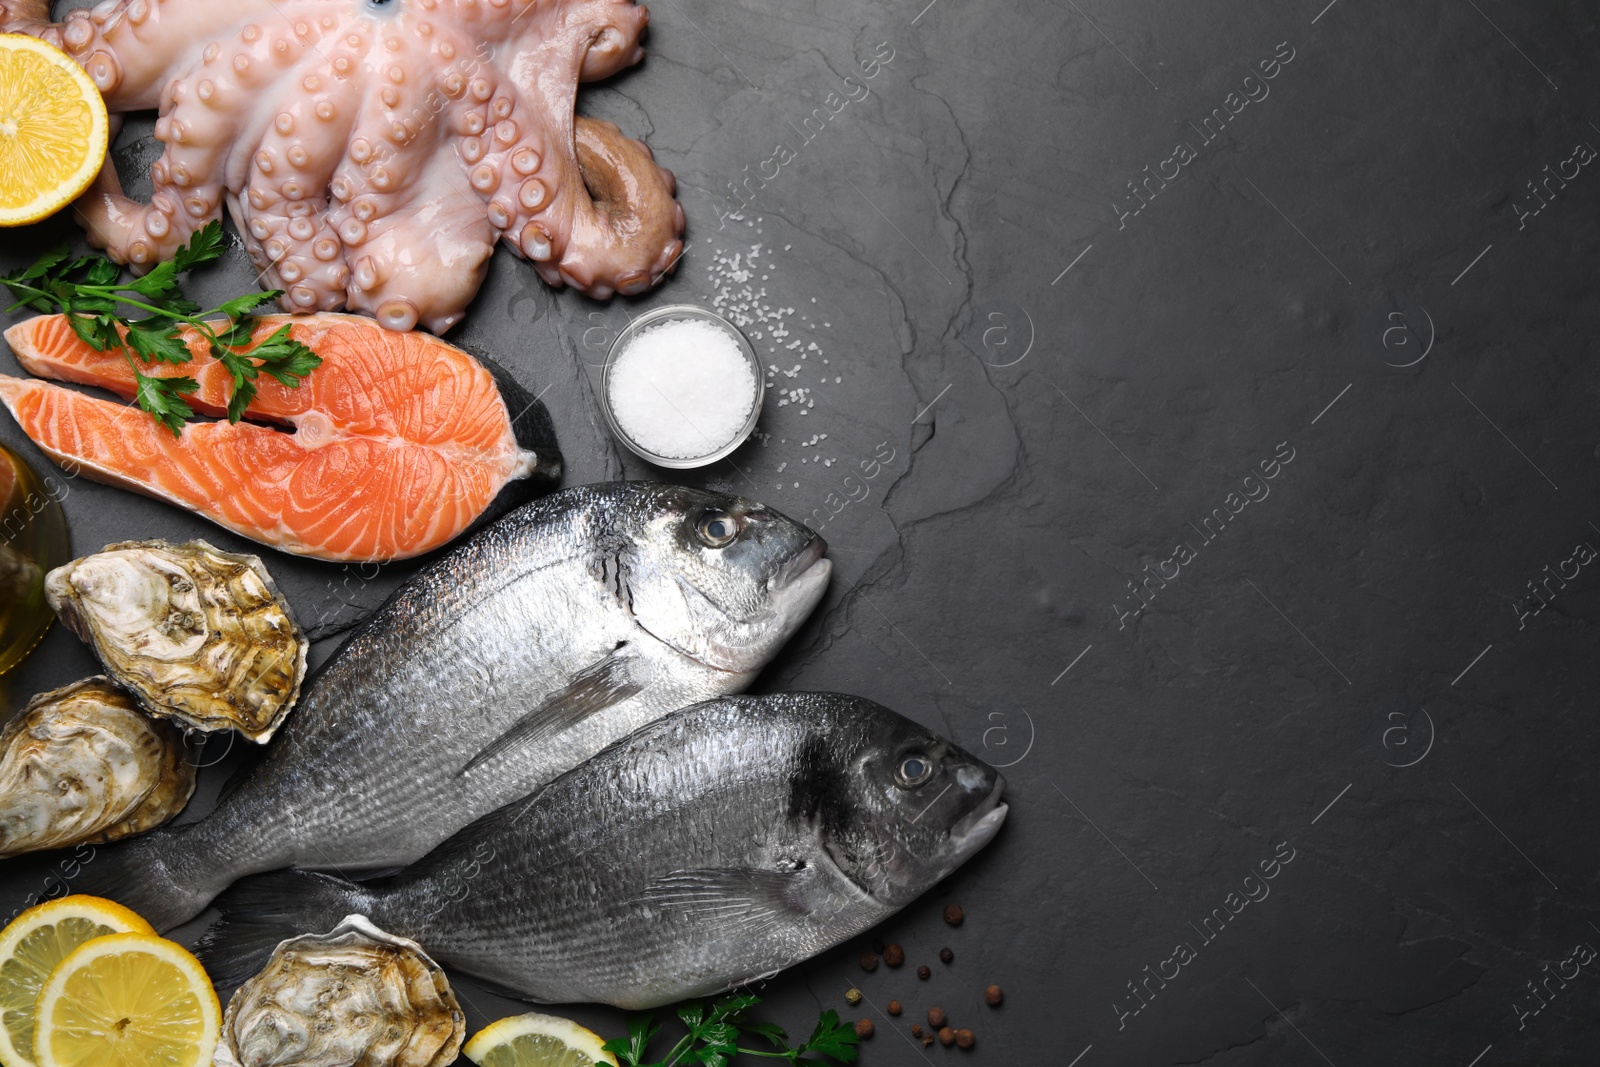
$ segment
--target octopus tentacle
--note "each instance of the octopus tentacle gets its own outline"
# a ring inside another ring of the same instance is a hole
[[[436,191],[425,200],[413,200],[404,212],[380,216],[368,225],[368,238],[354,264],[348,298],[350,307],[372,314],[384,327],[405,331],[420,323],[434,333],[443,333],[456,324],[484,280],[498,234],[488,220],[481,201],[464,190],[459,172],[446,157],[430,160],[418,186]]]
[[[676,181],[671,172],[655,166],[651,150],[642,142],[625,137],[613,123],[579,117],[575,123],[575,141],[583,188],[589,200],[589,212],[578,211],[559,269],[566,283],[585,290],[604,285],[626,294],[638,293],[656,284],[674,267],[684,248],[679,236],[686,226],[682,207],[675,202]]]
[[[152,169],[152,201],[142,205],[124,196],[113,167],[77,205],[94,241],[137,268],[165,258],[226,204],[267,284],[283,289],[287,311],[363,309],[391,328],[445,330],[456,323],[482,282],[495,244],[504,240],[553,285],[570,285],[600,299],[658,284],[682,254],[684,218],[671,174],[656,165],[648,148],[610,124],[573,116],[578,83],[603,79],[640,60],[648,12],[630,0],[391,0],[383,4],[321,0],[109,0],[52,24],[46,0],[0,0],[0,30],[35,34],[67,50],[92,74],[114,113],[154,107],[165,151]]]
[[[345,261],[345,249],[330,213],[330,183],[356,121],[359,93],[354,84],[334,78],[326,61],[316,57],[304,65],[300,80],[304,94],[274,116],[253,157],[249,190],[236,215],[246,235],[247,246],[269,285],[285,291],[280,303],[286,311],[303,313],[343,308],[350,272]]]

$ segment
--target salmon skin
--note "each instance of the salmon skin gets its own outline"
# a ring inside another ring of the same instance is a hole
[[[390,332],[364,317],[323,314],[299,317],[261,316],[253,337],[258,343],[288,323],[293,337],[321,356],[323,364],[292,390],[263,374],[242,423],[195,422],[178,439],[143,411],[38,380],[0,376],[0,397],[25,433],[58,463],[90,478],[185,507],[242,536],[290,553],[331,561],[381,562],[417,556],[450,542],[474,523],[509,485],[519,482],[518,503],[559,482],[561,460],[547,412],[503,372],[428,334]],[[78,338],[63,315],[33,317],[6,330],[5,337],[25,369],[34,376],[106,389],[127,399],[135,395],[134,373],[121,352],[98,352]],[[202,416],[224,415],[232,377],[208,352],[204,337],[189,329],[183,337],[197,358],[184,366],[160,363],[140,369],[150,377],[192,376],[200,385],[188,402]]]

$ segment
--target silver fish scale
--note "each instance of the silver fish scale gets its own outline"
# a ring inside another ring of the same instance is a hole
[[[646,631],[629,609],[635,595],[617,560],[624,551],[646,556],[652,507],[671,517],[663,500],[731,500],[673,487],[621,484],[577,488],[535,503],[496,524],[414,579],[357,632],[311,683],[265,760],[204,820],[174,832],[154,833],[86,873],[108,884],[161,928],[182,922],[241,875],[291,866],[351,871],[407,864],[472,820],[516,800],[633,730],[684,705],[745,688],[756,673],[721,670],[690,657]],[[619,664],[637,690],[537,743],[519,745],[469,768],[475,756],[595,663]],[[799,546],[812,539],[809,532],[776,515],[762,519]],[[669,572],[674,561],[651,558],[633,568]],[[756,575],[763,588],[776,563]]]
[[[403,875],[393,889],[362,892],[328,906],[365,909],[381,927],[420,940],[440,962],[543,1002],[591,1000],[637,1008],[712,992],[801,961],[879,922],[894,910],[864,895],[827,863],[817,830],[789,813],[797,757],[809,737],[836,735],[839,745],[832,755],[843,764],[857,738],[849,723],[865,702],[813,693],[756,698],[729,698],[646,732],[652,736],[620,743],[534,797],[467,828]],[[807,863],[806,914],[753,909],[738,897],[648,904],[643,901],[655,880],[687,868],[771,870],[795,858]]]

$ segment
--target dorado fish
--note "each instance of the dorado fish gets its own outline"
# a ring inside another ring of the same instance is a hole
[[[641,726],[691,703],[743,690],[819,602],[831,572],[823,541],[806,528],[761,505],[740,498],[676,486],[631,482],[577,487],[514,511],[414,577],[357,630],[311,683],[261,763],[203,819],[103,851],[82,875],[82,891],[115,895],[163,930],[197,915],[216,894],[242,875],[290,866],[348,871],[397,867],[412,862],[468,823],[526,795]]]
[[[533,795],[471,824],[409,869],[365,886],[330,874],[286,870],[243,881],[218,899],[223,917],[201,943],[209,970],[226,987],[250,976],[281,939],[331,928],[348,914],[363,914],[382,929],[417,942],[439,963],[526,999],[541,1002],[597,1001],[635,1010],[717,992],[793,965],[874,926],[944,878],[994,837],[1007,813],[1000,773],[901,715],[865,699],[832,694],[724,697],[684,709],[637,731]]]

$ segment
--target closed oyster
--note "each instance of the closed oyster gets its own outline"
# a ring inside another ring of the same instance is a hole
[[[0,858],[45,849],[107,842],[153,829],[179,814],[195,788],[195,767],[187,760],[181,734],[170,724],[148,718],[128,695],[100,676],[36,697],[0,731]]]
[[[214,1067],[440,1067],[455,1062],[465,1036],[465,1018],[442,970],[415,942],[388,934],[362,916],[348,915],[331,933],[303,935],[280,943],[263,970],[237,990],[228,1003]]]
[[[268,741],[295,702],[305,673],[307,645],[262,561],[256,556],[228,554],[198,540],[179,545],[156,541],[118,543],[52,571],[46,578],[46,595],[65,625],[94,648],[112,678],[133,693],[150,714],[175,719],[203,731],[235,729],[259,744]]]

